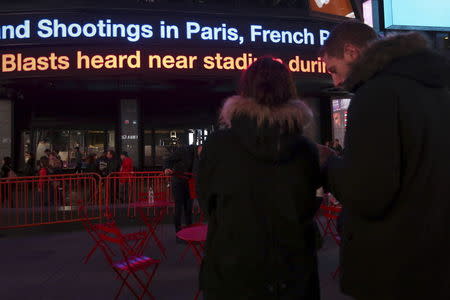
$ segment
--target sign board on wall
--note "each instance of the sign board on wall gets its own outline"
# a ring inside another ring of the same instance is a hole
[[[348,17],[355,18],[352,5],[351,0],[309,0],[309,6],[311,11],[316,12],[339,16],[344,17]]]
[[[402,30],[411,30],[446,31],[450,31],[450,0],[444,0],[422,1],[400,0],[383,0],[384,14],[385,29]]]
[[[115,14],[84,14],[67,13],[58,15],[36,14],[31,16],[9,15],[2,16],[0,26],[0,75],[4,77],[18,77],[42,75],[60,75],[87,72],[104,72],[108,73],[127,72],[171,71],[184,72],[230,72],[243,70],[260,55],[270,54],[280,58],[290,67],[293,72],[311,74],[326,74],[325,65],[317,56],[317,51],[327,38],[332,24],[320,22],[265,18],[252,20],[237,17],[201,15],[197,16],[179,15],[175,16],[151,15],[141,13],[127,16]]]

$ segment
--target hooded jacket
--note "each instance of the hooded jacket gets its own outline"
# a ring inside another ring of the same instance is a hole
[[[381,299],[385,300],[424,299],[442,300],[450,298],[450,187],[449,183],[450,159],[448,152],[450,145],[450,98],[449,91],[450,67],[448,60],[430,51],[426,38],[416,33],[409,33],[390,37],[376,42],[369,47],[354,67],[346,83],[347,88],[355,93],[348,112],[349,117],[343,161],[335,160],[329,165],[329,178],[333,192],[348,211],[348,217],[344,226],[341,285],[344,292],[358,299]]]
[[[287,282],[295,282],[311,289],[318,285],[318,280],[314,275],[317,269],[315,255],[316,251],[314,239],[313,218],[318,207],[315,196],[320,174],[317,147],[302,135],[303,126],[309,117],[308,111],[301,101],[292,101],[276,108],[259,105],[253,100],[236,96],[227,100],[221,112],[221,121],[226,128],[210,135],[203,149],[199,173],[199,197],[202,210],[209,219],[206,252],[200,275],[200,284],[203,289],[228,291],[232,296],[243,296],[243,290],[266,290]]]

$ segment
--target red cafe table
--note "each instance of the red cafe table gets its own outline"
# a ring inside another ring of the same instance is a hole
[[[151,236],[154,241],[160,250],[164,257],[167,257],[166,253],[166,249],[161,241],[158,236],[156,230],[159,225],[167,214],[167,208],[172,208],[175,206],[174,202],[167,201],[163,201],[145,202],[143,201],[132,204],[131,206],[137,208],[138,215],[141,220],[148,228],[148,232],[146,240],[141,250],[142,253]],[[147,216],[145,209],[148,208],[155,208],[155,213],[153,217]]]
[[[204,248],[204,244],[207,237],[208,225],[204,224],[194,224],[196,225],[189,226],[179,231],[176,235],[179,239],[186,241],[187,246],[182,255],[181,259],[183,258],[187,250],[190,248],[193,252],[199,264],[201,264]]]
[[[179,231],[176,235],[179,239],[186,241],[188,246],[185,249],[182,254],[181,258],[182,260],[187,250],[191,248],[199,264],[201,264],[202,260],[202,256],[204,251],[204,244],[207,238],[208,225],[204,224],[196,224],[187,227]],[[195,296],[194,300],[198,299],[201,292],[202,291],[198,290]]]

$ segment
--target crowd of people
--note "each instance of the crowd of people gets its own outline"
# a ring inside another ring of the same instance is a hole
[[[19,176],[42,176],[64,174],[69,173],[96,173],[102,177],[105,177],[114,172],[121,172],[126,173],[134,171],[134,164],[132,159],[128,156],[127,152],[122,152],[118,158],[115,151],[111,150],[103,152],[98,158],[97,154],[91,153],[84,158],[78,147],[76,147],[74,153],[76,164],[75,169],[63,169],[63,162],[57,151],[52,151],[48,149],[44,150],[45,155],[39,158],[37,162],[36,161],[31,153],[25,153],[25,164],[22,170],[19,172],[14,171],[13,163],[11,157],[4,157],[1,169],[0,178],[11,178]]]

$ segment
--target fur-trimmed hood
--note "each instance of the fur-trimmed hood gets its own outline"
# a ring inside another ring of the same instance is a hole
[[[283,105],[276,107],[270,107],[256,103],[254,100],[235,95],[227,99],[222,107],[219,120],[221,125],[227,128],[231,128],[233,120],[239,117],[246,116],[256,121],[258,128],[266,125],[270,127],[279,127],[282,131],[295,132],[302,132],[305,127],[308,126],[312,118],[312,112],[303,101],[297,100],[292,100]]]
[[[387,72],[391,74],[411,78],[428,86],[441,87],[449,84],[450,78],[450,66],[447,59],[436,54],[431,51],[428,39],[421,33],[414,32],[403,34],[396,34],[374,42],[365,50],[363,55],[358,59],[352,68],[350,75],[344,84],[344,88],[350,91],[353,91],[380,72]]]
[[[253,100],[239,96],[234,96],[226,100],[220,114],[220,122],[223,127],[230,129],[244,147],[252,154],[260,159],[267,160],[280,160],[287,159],[293,155],[296,146],[301,138],[304,128],[309,125],[312,118],[311,110],[301,100],[292,100],[283,105],[276,107],[271,107],[259,104]]]

